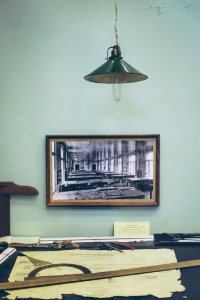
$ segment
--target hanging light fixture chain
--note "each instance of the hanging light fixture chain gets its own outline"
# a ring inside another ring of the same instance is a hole
[[[121,55],[121,51],[118,39],[118,28],[117,30],[118,22],[118,8],[119,0],[112,0],[113,8],[113,13],[112,13],[114,21],[113,28],[115,35],[115,44],[107,49],[107,55],[106,62],[89,74],[83,78],[91,82],[100,83],[112,84],[114,86],[119,86],[120,84],[129,83],[140,81],[147,79],[148,77],[140,72],[125,61]],[[120,99],[120,93],[118,88],[118,91],[115,91],[115,96],[113,92],[113,99]],[[110,57],[108,57],[110,48],[111,50],[112,48]],[[120,4],[123,1],[121,0]]]
[[[114,0],[115,4],[115,24],[114,28],[115,26],[115,31],[116,45],[119,45],[118,38],[117,24],[118,20],[118,13],[117,0]]]

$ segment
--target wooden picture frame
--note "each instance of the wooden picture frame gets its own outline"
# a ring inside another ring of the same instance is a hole
[[[47,206],[159,206],[159,173],[160,151],[160,134],[153,134],[151,135],[46,135],[46,202]]]

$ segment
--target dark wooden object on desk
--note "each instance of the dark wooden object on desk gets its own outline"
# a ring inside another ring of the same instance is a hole
[[[18,185],[12,182],[0,182],[0,237],[10,235],[10,196],[13,195],[30,195],[35,196],[33,195],[38,195],[38,193],[37,189],[33,188],[34,187]]]
[[[181,269],[181,282],[185,287],[185,291],[181,292],[173,293],[169,299],[172,300],[181,300],[186,299],[195,300],[199,299],[200,291],[200,286],[199,282],[200,274],[200,266],[195,268],[189,268]],[[169,248],[174,250],[178,261],[193,260],[200,259],[200,245],[193,244],[195,245],[181,246],[165,246],[164,248]],[[17,254],[17,250],[15,255],[14,255],[5,263],[1,266],[0,277],[0,282],[4,282],[8,281],[9,275],[13,267],[16,260]],[[158,300],[158,298],[154,296],[150,295],[146,296],[136,296],[124,297],[115,295],[117,296],[110,298],[102,298],[102,300],[139,300],[137,299],[144,300]],[[76,291],[74,294],[62,295],[62,300],[99,300],[99,298],[91,298],[90,295],[83,297],[79,295],[76,295]],[[155,245],[149,246],[149,243],[143,242],[145,248],[158,249],[163,248],[162,246],[157,246]],[[84,248],[82,242],[80,245],[82,249],[94,249],[91,246],[92,243],[87,243],[88,247]],[[3,299],[8,293],[0,290],[0,299]],[[23,297],[23,300],[30,300],[29,295]],[[39,298],[34,298],[34,300],[39,300]],[[18,300],[22,300],[22,298],[18,298]],[[132,243],[128,244],[132,246]],[[144,247],[140,247],[141,250]],[[132,251],[130,250],[124,250],[127,251]],[[161,298],[164,300],[165,298]]]

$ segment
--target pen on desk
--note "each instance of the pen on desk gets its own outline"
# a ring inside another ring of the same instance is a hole
[[[118,242],[114,242],[111,244],[113,244],[123,247],[127,249],[133,250],[136,249],[132,246],[124,243]]]
[[[200,239],[198,238],[199,239],[190,238],[192,239],[186,238],[182,239],[181,239],[177,241],[178,243],[180,242],[187,243],[191,243],[189,242],[194,243],[200,243]]]
[[[102,244],[109,248],[113,250],[120,251],[118,252],[123,252],[123,250],[117,248],[109,244],[105,243]]]

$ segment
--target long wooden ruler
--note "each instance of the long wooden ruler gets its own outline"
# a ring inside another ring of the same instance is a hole
[[[200,266],[200,259],[196,260],[185,261],[173,263],[156,265],[143,267],[126,269],[109,271],[100,272],[87,274],[65,275],[51,276],[41,276],[34,279],[29,279],[22,281],[10,282],[0,283],[0,290],[9,290],[29,288],[44,286],[61,284],[78,282],[103,279],[116,277],[133,275],[149,273],[154,272],[166,271],[175,269],[179,269],[191,267]]]

